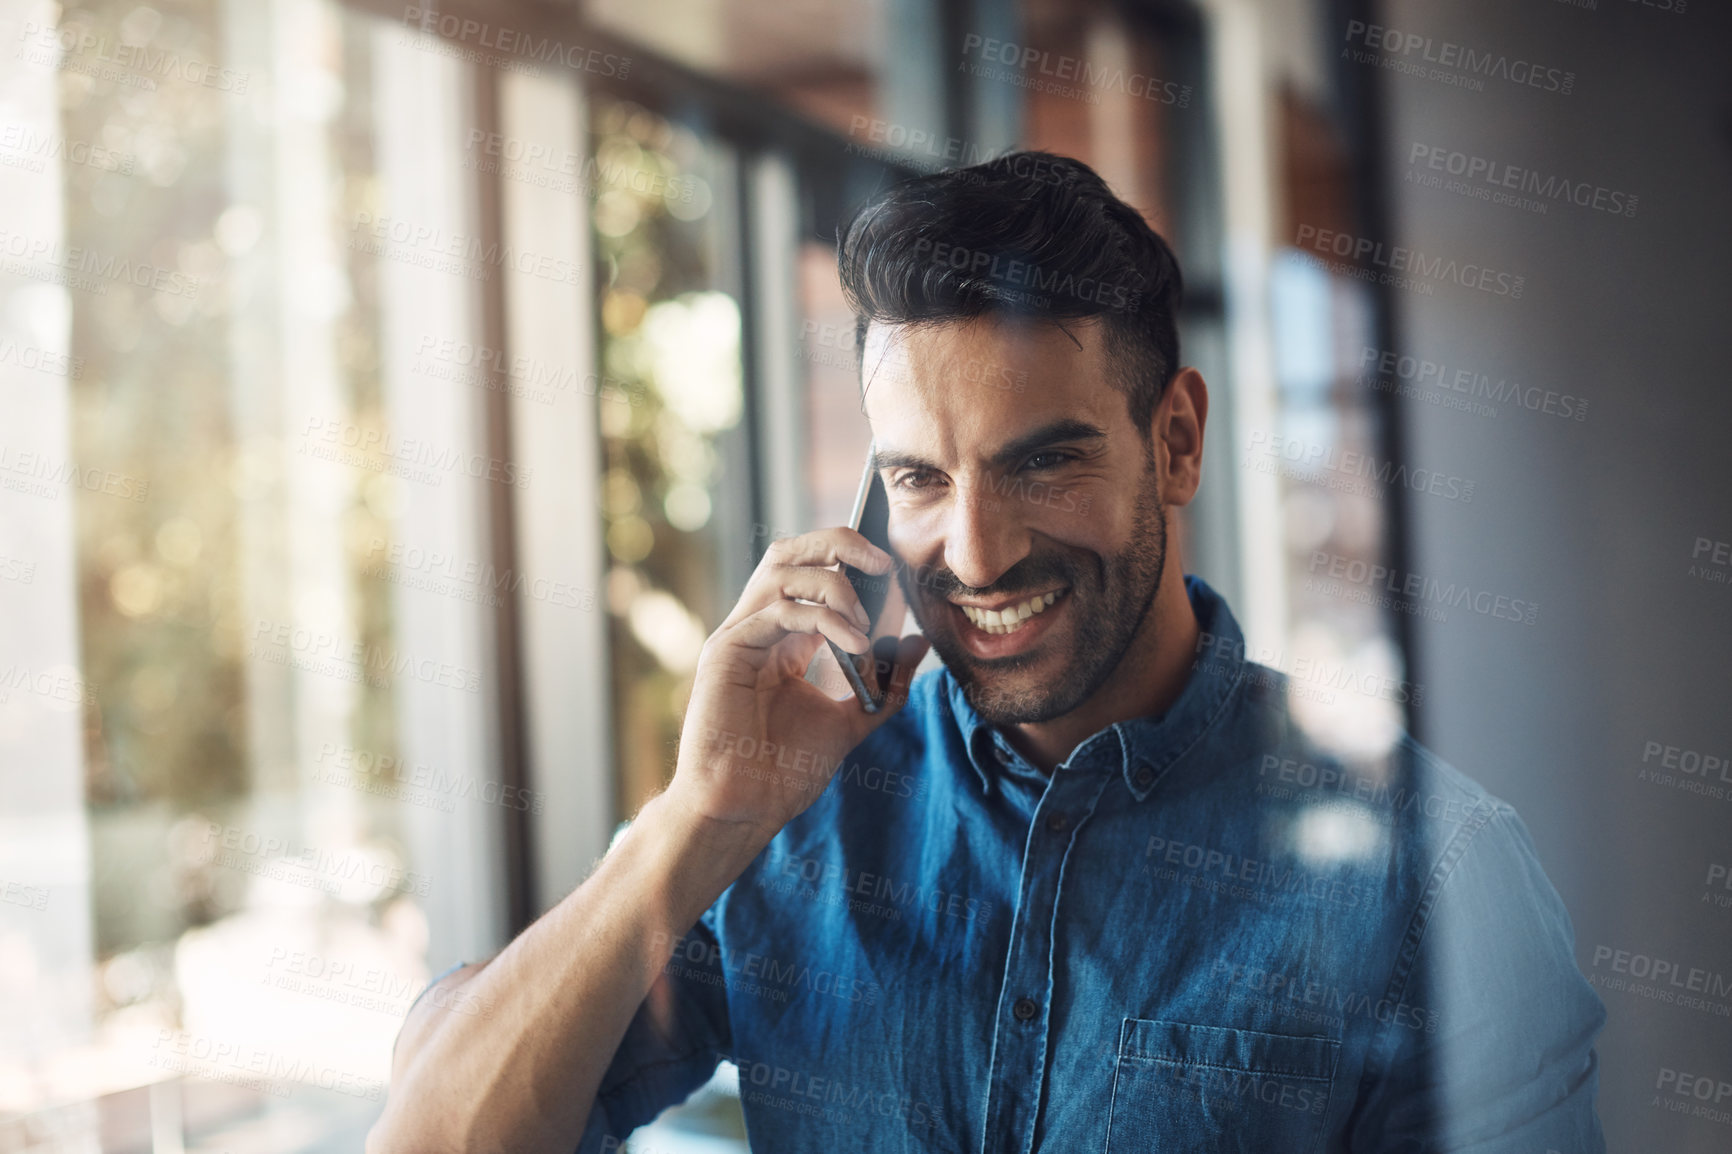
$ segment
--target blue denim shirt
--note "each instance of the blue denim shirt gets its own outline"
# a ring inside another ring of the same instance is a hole
[[[1329,756],[1294,722],[1283,675],[1244,660],[1241,630],[1220,597],[1194,577],[1186,585],[1203,634],[1186,688],[1165,715],[1115,723],[1084,741],[1049,777],[1033,769],[975,712],[948,670],[916,678],[908,705],[851,753],[820,800],[781,833],[684,938],[632,1023],[604,1081],[579,1151],[620,1150],[622,1137],[706,1081],[724,1056],[736,1063],[752,1147],[774,1152],[1033,1151],[1455,1151],[1581,1154],[1605,1149],[1594,1107],[1602,1004],[1576,968],[1572,927],[1517,813],[1408,738],[1373,763]],[[806,773],[799,751],[740,751],[750,764]]]

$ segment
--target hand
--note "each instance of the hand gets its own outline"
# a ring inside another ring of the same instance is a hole
[[[827,638],[854,655],[868,650],[865,613],[845,575],[833,566],[844,562],[872,574],[889,573],[893,559],[855,530],[837,527],[772,542],[730,614],[703,646],[683,724],[674,780],[666,793],[694,816],[747,830],[760,847],[822,794],[845,754],[904,705],[914,670],[930,646],[924,637],[880,638],[873,652],[882,667],[892,662],[883,706],[868,714],[852,694],[835,700],[804,678],[809,662]]]

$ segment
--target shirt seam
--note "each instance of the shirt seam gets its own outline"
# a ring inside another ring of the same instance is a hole
[[[446,978],[470,964],[466,961],[460,961],[430,979],[426,986],[421,990],[406,1011],[404,1017],[405,1021],[422,999],[435,987]],[[394,1065],[398,1042],[401,1037],[401,1029],[393,1040],[391,1054],[391,1060]]]
[[[1231,682],[1222,694],[1219,702],[1199,727],[1192,739],[1165,763],[1155,771],[1163,776],[1190,754],[1205,738],[1224,714],[1238,692],[1243,680],[1245,666],[1242,661],[1235,671]],[[1142,800],[1157,787],[1159,781],[1150,783],[1138,800]]]
[[[1060,934],[1058,928],[1067,879],[1074,869],[1073,858],[1083,829],[1095,814],[1112,778],[1110,774],[1102,775],[1095,788],[1085,813],[1070,829],[1054,883],[1052,908],[1048,921],[1048,946],[1046,962],[1046,1012],[1039,1059],[1036,1068],[1040,1083],[1031,1117],[1026,1147],[1032,1149],[1036,1135],[1042,1131],[1046,1118],[1046,1105],[1050,1100],[1051,1080],[1047,1069],[1052,1053],[1051,1022],[1056,993]]]
[[[1439,859],[1416,906],[1386,991],[1387,998],[1401,1005],[1406,996],[1442,890],[1483,830],[1498,813],[1498,807],[1487,799],[1481,799],[1472,821],[1462,823]],[[1384,1046],[1394,1027],[1396,1015],[1392,1015],[1372,1038],[1369,1050],[1366,1077],[1370,1078],[1374,1071],[1380,1075],[1388,1072],[1393,1056]]]
[[[1274,1075],[1312,1081],[1330,1082],[1333,1077],[1333,1065],[1328,1073],[1318,1073],[1315,1069],[1300,1070],[1270,1067],[1237,1066],[1221,1062],[1195,1061],[1164,1056],[1157,1056],[1131,1052],[1120,1052],[1118,1060],[1157,1062],[1186,1067],[1220,1070],[1245,1074]],[[1334,1039],[1328,1039],[1331,1051],[1338,1051],[1341,1043]]]
[[[641,1096],[646,1090],[641,1081],[667,1069],[677,1068],[702,1054],[707,1049],[716,1054],[719,1060],[732,1060],[731,1056],[725,1057],[712,1046],[699,1045],[680,1056],[668,1058],[655,1059],[637,1066],[623,1078],[611,1086],[598,1086],[595,1104],[600,1105],[605,1097],[617,1104],[626,1105],[621,1099],[634,1094]],[[609,1125],[612,1125],[612,1110],[607,1110]]]

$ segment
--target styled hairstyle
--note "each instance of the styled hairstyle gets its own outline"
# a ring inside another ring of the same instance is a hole
[[[1021,150],[969,167],[919,176],[897,184],[860,209],[845,228],[837,255],[844,296],[857,315],[856,348],[860,349],[870,324],[917,325],[962,321],[990,314],[1054,321],[1098,318],[1132,422],[1146,432],[1165,386],[1179,366],[1176,317],[1182,294],[1181,271],[1169,245],[1085,163],[1045,152]]]

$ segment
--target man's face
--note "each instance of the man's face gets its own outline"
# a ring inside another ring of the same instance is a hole
[[[1165,522],[1152,446],[1130,421],[1124,395],[1109,384],[1111,369],[1099,323],[1039,324],[991,317],[926,327],[870,327],[863,348],[865,402],[890,503],[889,529],[900,582],[922,630],[984,719],[1000,725],[1046,721],[1068,713],[1090,698],[1115,671],[1150,609],[1166,558]]]

